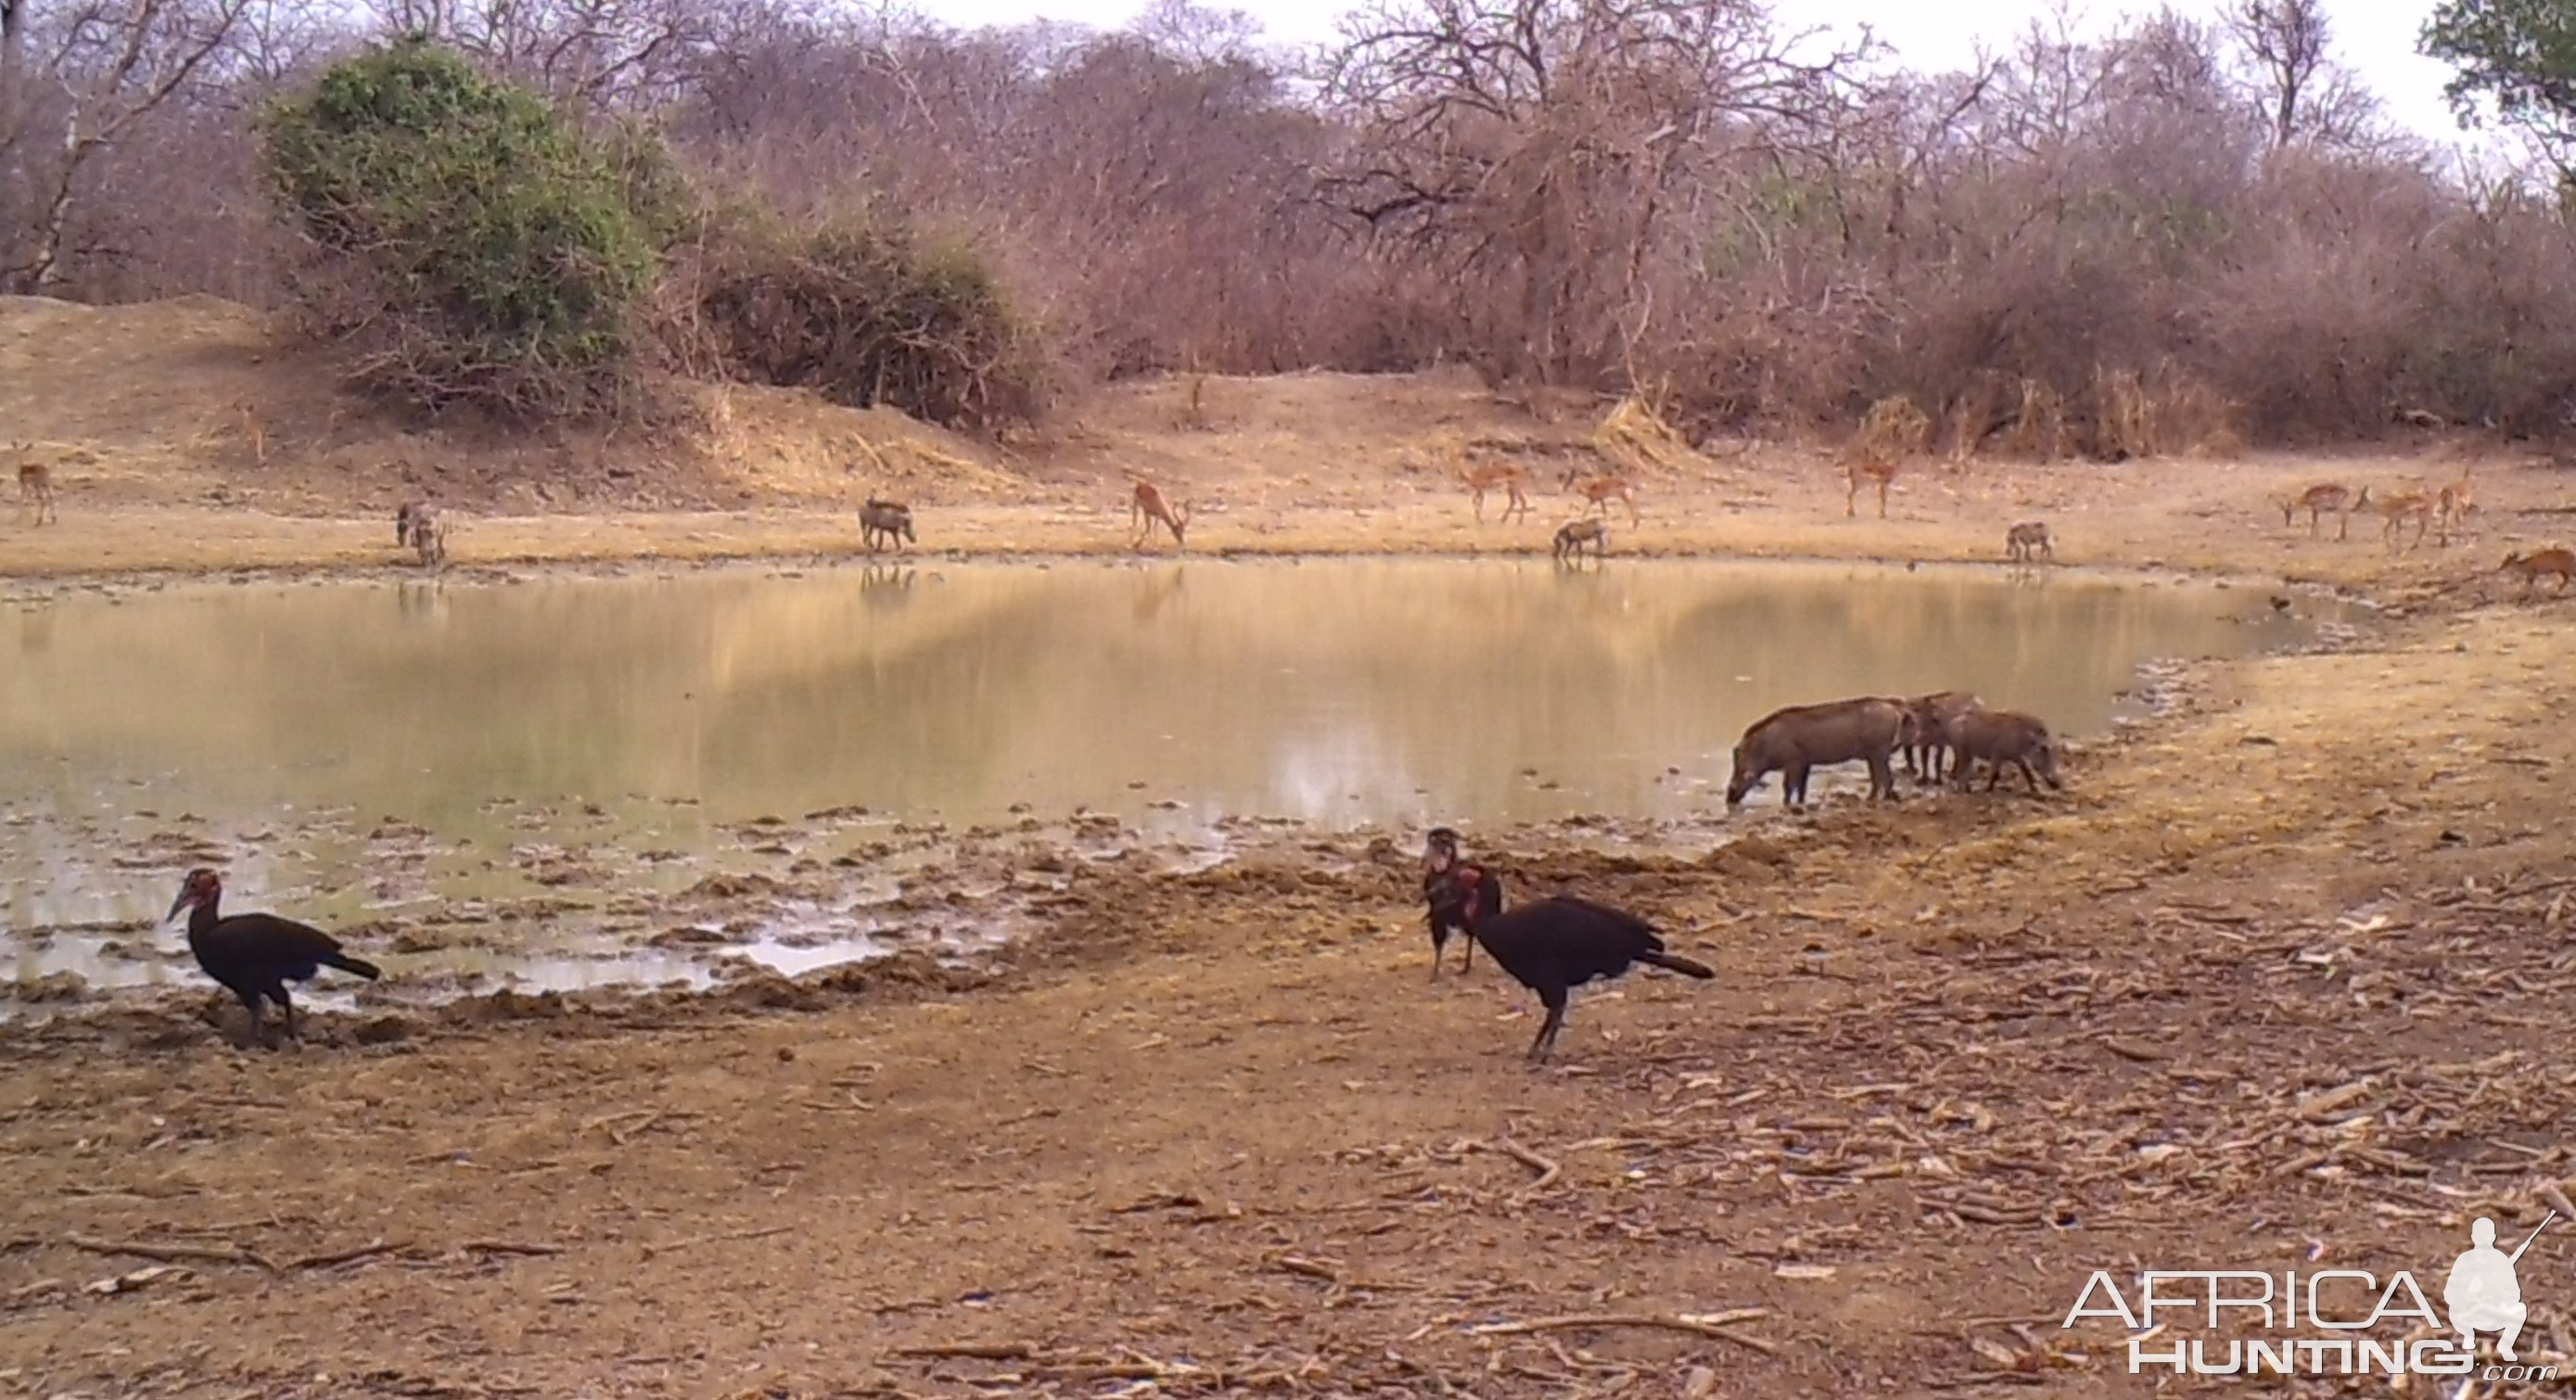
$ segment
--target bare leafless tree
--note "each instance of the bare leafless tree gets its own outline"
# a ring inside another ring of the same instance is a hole
[[[53,290],[62,278],[65,241],[85,176],[93,162],[155,113],[186,96],[200,79],[219,69],[257,0],[82,0],[76,5],[37,11],[29,0],[0,0],[0,157],[0,208],[8,214],[0,232],[0,286],[40,293]]]
[[[1648,252],[1673,211],[1677,189],[1697,167],[1737,154],[1809,150],[1854,109],[1848,71],[1856,52],[1777,32],[1762,7],[1738,0],[1391,0],[1348,21],[1346,42],[1326,75],[1329,99],[1352,128],[1347,149],[1323,183],[1326,194],[1379,237],[1486,280],[1517,315],[1506,339],[1526,348],[1519,369],[1547,378],[1616,360],[1619,318],[1578,320],[1638,289]]]
[[[2332,55],[2332,25],[2321,0],[2236,0],[2220,17],[2247,67],[2274,146],[2279,149],[2306,139],[2352,147],[2373,138],[2379,104]]]
[[[367,0],[378,32],[420,34],[463,51],[507,75],[536,85],[577,111],[640,110],[679,97],[685,78],[714,51],[730,16],[711,0]]]

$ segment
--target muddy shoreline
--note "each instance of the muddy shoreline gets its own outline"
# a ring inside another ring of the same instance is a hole
[[[905,953],[957,972],[988,976],[1008,961],[995,946],[1045,937],[1071,875],[1107,865],[1123,876],[1160,879],[1237,861],[1351,862],[1361,846],[1378,862],[1419,835],[1411,825],[1372,821],[1315,823],[1255,812],[1160,834],[1085,807],[1041,819],[1019,800],[997,825],[840,808],[806,813],[691,817],[690,857],[630,809],[696,808],[698,800],[629,793],[613,813],[583,798],[487,794],[479,810],[508,817],[481,844],[452,830],[434,840],[379,794],[365,810],[326,808],[208,826],[190,814],[168,827],[157,812],[91,839],[157,852],[164,866],[236,862],[325,842],[378,872],[359,903],[344,879],[300,896],[313,916],[387,963],[386,983],[346,988],[328,978],[299,998],[325,1033],[336,1018],[371,1018],[380,1037],[392,1018],[445,1015],[443,1008],[558,994],[605,1013],[628,1001],[735,992],[748,981],[830,986],[836,972]],[[201,1000],[194,971],[172,929],[133,921],[19,928],[21,975],[0,989],[0,1021],[58,1020],[99,1010],[172,1012]],[[1578,811],[1552,820],[1480,824],[1478,839],[1520,849],[1659,854],[1723,846],[1763,822],[1763,804],[1739,814],[1718,811],[1710,788],[1702,811],[1681,819]],[[2152,657],[2117,692],[2160,717],[2208,662]],[[588,561],[510,575],[447,575],[462,587],[638,575],[638,567]],[[728,573],[741,578],[801,578],[825,570],[788,561],[693,563],[658,574]],[[2274,656],[2349,649],[2366,633],[2332,621],[2311,641],[2270,648]],[[2067,565],[2052,577],[2199,584],[2187,575]],[[501,874],[427,885],[427,865],[463,869],[474,855]],[[2291,589],[2348,616],[2367,602],[2327,588]],[[1937,563],[1926,579],[1984,573],[1980,566]],[[1992,798],[1915,793],[1910,800],[1968,803]],[[2131,717],[2116,717],[2111,740],[2131,741]],[[345,571],[309,574],[307,584],[348,581]],[[1116,567],[1079,556],[1046,556],[1063,563]],[[1819,810],[1839,811],[1848,798],[1836,792]]]

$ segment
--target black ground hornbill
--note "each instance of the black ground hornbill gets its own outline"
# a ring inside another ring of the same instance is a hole
[[[188,945],[202,969],[242,1002],[249,1012],[251,1038],[267,1043],[261,1001],[274,1001],[284,1013],[288,1037],[302,1039],[285,983],[312,979],[321,966],[330,966],[372,980],[381,976],[379,967],[341,953],[339,941],[318,929],[264,913],[220,916],[221,883],[216,871],[203,867],[190,871],[167,917],[175,917],[182,908],[193,909],[188,924]]]
[[[1431,829],[1425,838],[1423,887],[1429,930],[1434,951],[1433,980],[1439,975],[1445,942],[1452,932],[1462,935],[1464,946],[1460,971],[1471,965],[1475,939],[1469,931],[1471,917],[1493,917],[1504,910],[1501,880],[1485,867],[1460,859],[1458,832],[1445,826]]]
[[[1591,980],[1616,978],[1640,962],[1703,979],[1713,978],[1713,970],[1699,962],[1665,952],[1663,940],[1647,922],[1623,911],[1575,896],[1551,896],[1490,916],[1471,911],[1469,932],[1508,974],[1538,994],[1547,1009],[1547,1016],[1526,1056],[1543,1063],[1563,1023],[1570,988]]]

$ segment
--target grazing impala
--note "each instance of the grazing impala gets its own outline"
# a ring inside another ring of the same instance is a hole
[[[2571,582],[2576,582],[2576,554],[2563,547],[2551,547],[2526,556],[2518,551],[2509,553],[2497,571],[2519,574],[2526,595],[2535,588],[2539,575],[2548,574],[2554,576],[2553,594],[2563,594]]]
[[[2407,548],[2419,546],[2427,529],[2434,507],[2433,495],[2424,489],[2406,489],[2391,492],[2374,503],[2376,511],[2384,518],[2384,538],[2393,553],[2397,548],[2403,525],[2410,518],[2417,526],[2416,538]]]
[[[1131,503],[1131,525],[1138,529],[1133,544],[1139,548],[1150,537],[1157,521],[1169,530],[1177,546],[1185,547],[1184,533],[1190,518],[1190,506],[1185,502],[1175,511],[1155,484],[1148,479],[1130,472],[1129,476],[1133,484]]]
[[[2327,482],[2311,485],[2297,495],[2281,502],[2285,526],[2292,524],[2295,511],[2306,508],[2311,515],[2311,537],[2318,535],[2323,513],[2333,512],[2339,515],[2338,541],[2348,538],[2349,514],[2372,504],[2366,484],[2357,494],[2340,483]]]
[[[2446,547],[2452,526],[2464,524],[2466,516],[2476,509],[2469,467],[2464,465],[2460,478],[2442,487],[2436,497],[2434,515],[2438,542]]]
[[[1488,491],[1499,488],[1506,492],[1506,505],[1500,518],[1507,523],[1516,512],[1525,515],[1531,509],[1524,493],[1526,474],[1522,467],[1506,464],[1493,464],[1461,471],[1460,479],[1471,494],[1477,520],[1482,523],[1482,503]]]
[[[1574,475],[1569,482],[1570,488],[1585,497],[1589,510],[1599,512],[1606,517],[1606,502],[1614,498],[1622,500],[1631,513],[1632,526],[1641,522],[1633,492],[1635,483],[1623,473],[1613,471],[1590,476]]]
[[[51,471],[46,463],[23,459],[17,470],[21,516],[25,515],[32,505],[35,525],[45,524],[49,515],[58,521]],[[27,449],[23,444],[16,449],[22,455]]]
[[[1892,462],[1855,460],[1847,468],[1847,518],[1857,516],[1856,500],[1865,485],[1875,484],[1879,518],[1884,519],[1887,513],[1887,499],[1890,486],[1898,474],[1898,466]]]

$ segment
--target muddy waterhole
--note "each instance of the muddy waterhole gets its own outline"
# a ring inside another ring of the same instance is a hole
[[[430,999],[478,989],[708,981],[754,967],[793,973],[910,947],[954,957],[1023,933],[1070,861],[1112,859],[1191,869],[1261,831],[1384,831],[1410,847],[1423,825],[1578,821],[1607,838],[1710,842],[1776,815],[1776,777],[1730,820],[1721,804],[1731,744],[1773,707],[1856,694],[1968,688],[2083,739],[2140,709],[2158,659],[2234,656],[2299,644],[2349,617],[2322,599],[2058,570],[1638,561],[1562,570],[1542,559],[877,565],[795,571],[727,567],[662,576],[192,586],[24,602],[0,617],[0,981],[0,1016],[111,991],[195,982],[178,929],[157,924],[190,865],[222,866],[232,909],[271,909],[355,936],[394,973],[370,997]],[[1858,770],[1818,774],[1815,798],[1858,790]]]

